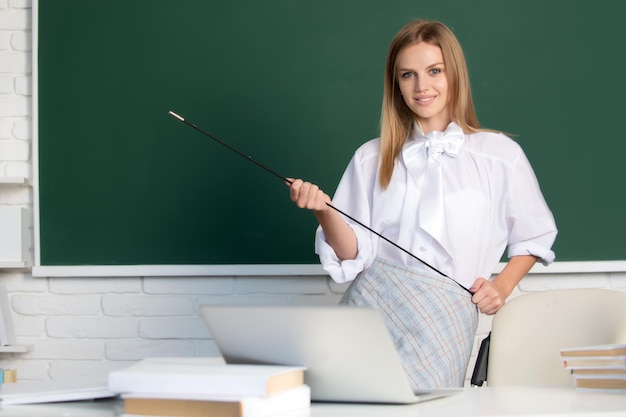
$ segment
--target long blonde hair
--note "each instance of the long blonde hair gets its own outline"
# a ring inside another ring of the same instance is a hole
[[[405,48],[420,42],[425,42],[441,48],[449,90],[449,103],[451,117],[466,133],[475,132],[481,129],[475,111],[471,92],[467,67],[462,48],[452,31],[441,22],[424,20],[415,20],[404,26],[394,38],[389,48],[387,59],[384,83],[384,91],[381,115],[381,162],[379,180],[382,188],[386,189],[389,184],[393,171],[395,160],[398,156],[413,127],[415,120],[415,114],[409,109],[401,95],[397,80],[396,61],[398,54]]]

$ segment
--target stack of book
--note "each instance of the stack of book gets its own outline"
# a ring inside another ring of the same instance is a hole
[[[15,369],[0,369],[0,384],[13,383],[17,382],[17,370]]]
[[[622,393],[626,393],[626,344],[605,344],[601,345],[596,345],[561,349],[561,357],[565,366],[572,374],[575,379],[575,385],[578,390],[591,391],[596,391],[600,390],[609,392]]]
[[[124,416],[215,417],[263,417],[288,412],[307,414],[311,401],[310,389],[304,382],[304,367],[272,365],[238,365],[219,363],[210,358],[150,358],[109,374],[108,386],[111,391],[120,394],[124,403]]]

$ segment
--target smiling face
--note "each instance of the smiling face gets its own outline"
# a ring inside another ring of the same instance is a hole
[[[396,64],[396,77],[401,94],[407,106],[415,115],[425,134],[434,130],[444,131],[451,120],[449,105],[449,91],[443,56],[440,48],[425,42],[420,42],[406,47],[397,55]]]

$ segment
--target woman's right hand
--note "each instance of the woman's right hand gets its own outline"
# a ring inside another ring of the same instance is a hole
[[[356,235],[352,229],[340,215],[338,211],[334,210],[331,204],[331,198],[321,190],[317,185],[298,179],[288,178],[287,186],[290,187],[290,198],[298,207],[312,210],[324,232],[326,241],[333,249],[339,259],[343,260],[356,258],[358,249]]]
[[[290,198],[298,207],[312,210],[318,212],[330,209],[328,205],[331,201],[330,197],[321,190],[320,190],[318,186],[309,182],[306,182],[300,179],[287,178],[292,182],[286,184],[290,189]]]

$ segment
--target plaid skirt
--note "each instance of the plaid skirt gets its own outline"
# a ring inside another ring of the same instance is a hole
[[[391,335],[414,391],[438,388],[463,387],[478,322],[478,309],[471,301],[471,296],[454,281],[429,270],[416,270],[397,265],[381,260],[376,260],[372,266],[360,274],[350,285],[340,300],[340,304],[348,304],[373,307],[380,312]]]

